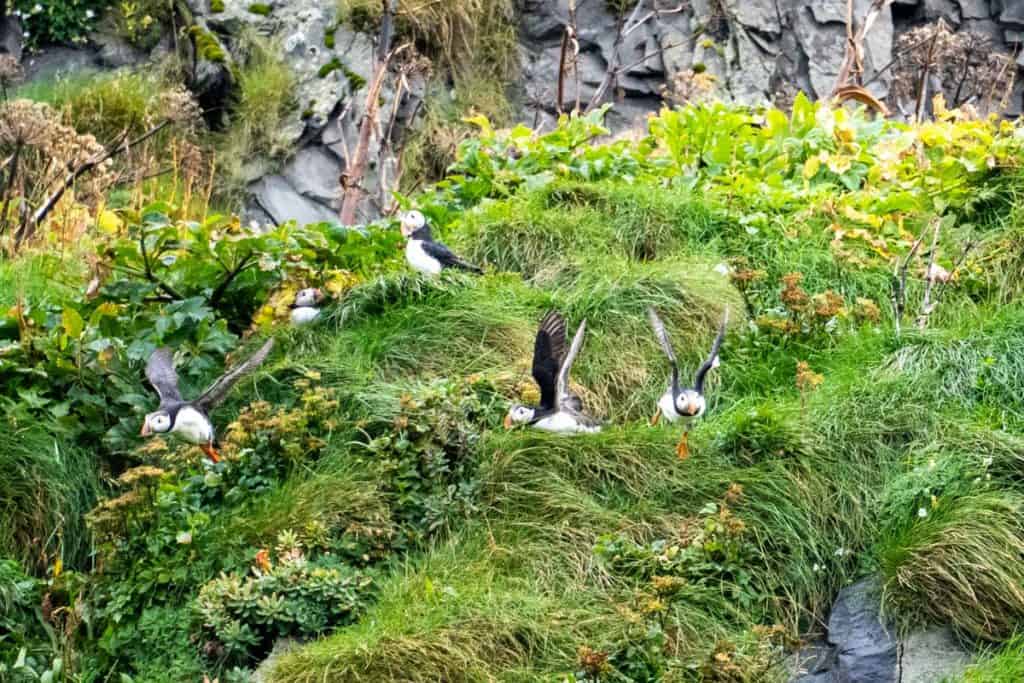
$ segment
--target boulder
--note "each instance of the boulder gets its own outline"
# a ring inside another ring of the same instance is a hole
[[[828,642],[834,646],[836,651],[836,663],[834,670],[836,683],[898,683],[898,642],[880,618],[880,583],[877,578],[868,578],[841,590],[833,606],[828,623]]]
[[[301,225],[324,222],[335,222],[339,219],[337,212],[305,196],[282,175],[272,175],[263,178],[252,184],[249,189],[256,206],[270,218],[270,223],[279,224],[293,220]],[[250,219],[258,220],[258,216],[250,215]]]
[[[971,657],[947,626],[912,632],[903,639],[897,638],[894,628],[883,621],[880,611],[880,581],[878,577],[869,577],[842,589],[834,602],[828,621],[828,636],[813,641],[792,656],[790,661],[791,683],[931,683],[959,676],[971,661]]]

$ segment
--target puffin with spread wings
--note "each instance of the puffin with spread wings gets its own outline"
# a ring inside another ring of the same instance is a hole
[[[197,445],[215,462],[219,462],[219,455],[214,447],[214,430],[210,415],[211,411],[221,403],[239,380],[262,364],[272,349],[275,340],[270,339],[251,357],[222,375],[195,400],[187,401],[181,396],[178,386],[178,376],[174,366],[172,350],[165,348],[158,349],[151,355],[146,368],[146,377],[160,398],[159,409],[145,416],[140,436],[147,437],[155,434],[174,433],[187,442]]]
[[[405,248],[406,260],[412,268],[426,275],[436,275],[447,269],[468,271],[478,274],[483,272],[478,266],[470,264],[452,252],[447,246],[434,240],[429,226],[424,215],[419,211],[413,210],[401,215],[401,234],[408,239]]]
[[[719,365],[719,354],[725,335],[728,318],[728,308],[725,309],[722,321],[709,355],[696,372],[692,387],[684,387],[680,385],[678,363],[671,342],[664,324],[654,309],[649,307],[648,316],[656,337],[670,363],[671,369],[671,379],[668,388],[660,398],[657,405],[657,410],[651,421],[652,425],[657,425],[663,415],[668,422],[682,421],[685,425],[683,434],[677,448],[677,453],[683,460],[689,455],[688,434],[691,422],[703,415],[706,409],[706,400],[704,394],[704,385],[707,373]]]
[[[594,433],[601,430],[601,422],[583,412],[581,399],[569,390],[569,374],[582,345],[586,326],[586,320],[581,322],[570,347],[566,350],[567,335],[565,322],[561,315],[551,310],[543,318],[536,336],[532,368],[532,374],[540,389],[541,394],[539,406],[533,407],[517,404],[511,408],[504,421],[505,428],[509,429],[515,424],[528,424],[538,429],[559,433]]]

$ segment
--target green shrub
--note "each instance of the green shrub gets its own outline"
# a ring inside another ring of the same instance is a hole
[[[277,638],[292,636],[307,637],[319,635],[355,620],[368,602],[371,579],[348,568],[330,556],[308,558],[294,535],[286,532],[279,537],[275,553],[261,552],[251,573],[225,575],[211,581],[200,590],[195,607],[204,629],[219,641],[228,657],[238,661],[248,661],[266,654]]]
[[[264,3],[254,3],[249,5],[248,10],[250,13],[265,17],[270,15],[272,11],[272,6]]]
[[[48,44],[77,44],[86,42],[89,34],[108,4],[108,0],[69,0],[43,3],[32,0],[13,0],[13,9],[21,19],[27,36],[27,45],[31,48],[38,48]]]

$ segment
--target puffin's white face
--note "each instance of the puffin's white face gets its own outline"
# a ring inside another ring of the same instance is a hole
[[[295,306],[300,307],[310,307],[315,306],[322,301],[323,297],[321,290],[314,288],[308,288],[299,291],[296,295],[295,300]]]
[[[514,405],[510,410],[505,419],[504,426],[508,430],[515,424],[522,424],[530,422],[534,418],[535,410],[526,406],[520,405]]]
[[[401,221],[401,231],[404,237],[408,237],[418,230],[426,225],[426,220],[424,215],[418,210],[412,210],[403,214]]]
[[[679,415],[689,417],[695,417],[702,414],[705,407],[705,398],[692,389],[688,389],[681,392],[676,401],[676,410]]]
[[[157,411],[146,416],[141,432],[141,436],[145,437],[154,434],[167,433],[171,428],[172,424],[170,415],[166,412],[162,411]]]

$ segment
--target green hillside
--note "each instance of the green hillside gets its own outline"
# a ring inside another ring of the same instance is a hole
[[[358,234],[331,224],[283,227],[253,235],[231,216],[199,215],[169,199],[141,208],[115,202],[74,242],[52,235],[13,250],[0,262],[0,681],[36,680],[127,681],[243,680],[280,643],[265,681],[785,681],[787,653],[819,634],[838,589],[860,577],[881,573],[884,610],[904,629],[945,623],[987,654],[965,680],[1015,680],[1024,607],[1024,353],[1024,308],[1020,307],[1024,130],[1018,124],[940,109],[936,120],[908,126],[799,99],[791,112],[705,105],[662,111],[642,136],[608,140],[598,111],[540,136],[525,128],[495,131],[482,118],[445,180],[401,202],[424,212],[443,241],[487,272],[423,278],[404,265],[396,219],[385,219]],[[197,448],[136,435],[156,399],[143,378],[144,361],[159,344],[176,348],[184,388],[200,390],[269,335],[277,340],[271,359],[217,413],[223,460],[213,465]],[[501,427],[510,402],[538,398],[529,371],[537,322],[549,308],[563,312],[571,329],[586,318],[588,336],[571,378],[587,409],[607,422],[601,434],[566,437]],[[667,323],[686,374],[702,362],[727,307],[730,322],[719,368],[710,373],[708,412],[689,436],[690,456],[676,456],[682,428],[649,423],[670,371],[645,314],[653,305]],[[287,325],[287,307],[299,286],[319,286],[331,294],[319,321],[301,329]]]

